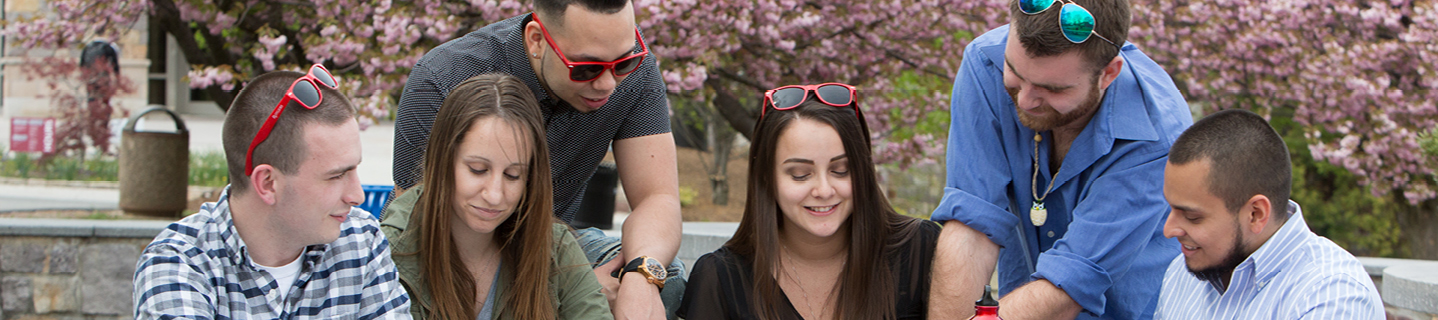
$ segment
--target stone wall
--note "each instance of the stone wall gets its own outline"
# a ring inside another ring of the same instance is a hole
[[[13,319],[37,320],[50,319],[129,319],[133,316],[132,282],[135,265],[140,252],[169,222],[160,221],[53,220],[49,219],[0,219],[0,320]],[[1438,272],[1438,261],[1359,257],[1378,287],[1385,303],[1389,320],[1438,320]],[[719,247],[731,236],[738,223],[707,223],[685,222],[684,241],[677,256],[691,266],[694,259]]]
[[[1384,302],[1388,320],[1438,320],[1438,274],[1432,271],[1438,269],[1438,261],[1366,257],[1358,257],[1377,287]]]
[[[168,222],[156,221],[52,220],[48,219],[0,219],[0,319],[128,319],[133,317],[132,282],[136,262],[142,249]]]

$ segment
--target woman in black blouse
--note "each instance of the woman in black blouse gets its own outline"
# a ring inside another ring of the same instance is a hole
[[[855,88],[846,84],[829,83],[817,85],[780,87],[766,92],[750,153],[748,195],[743,218],[733,238],[719,249],[700,258],[694,266],[679,314],[688,319],[920,319],[926,318],[931,264],[939,228],[936,224],[896,214],[878,186],[870,148],[869,131],[857,104]]]

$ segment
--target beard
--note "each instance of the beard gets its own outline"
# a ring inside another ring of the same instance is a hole
[[[1232,247],[1222,260],[1217,264],[1204,268],[1196,270],[1191,267],[1188,268],[1189,272],[1198,278],[1205,281],[1222,283],[1226,291],[1226,289],[1234,269],[1251,255],[1251,252],[1244,252],[1242,240],[1240,237],[1241,230],[1235,230]],[[1240,228],[1235,222],[1235,229]]]
[[[1015,107],[1021,124],[1035,131],[1048,131],[1052,129],[1069,125],[1097,109],[1101,103],[1102,95],[1099,89],[1098,77],[1096,75],[1090,90],[1084,100],[1075,109],[1068,113],[1061,113],[1047,103],[1036,108],[1043,115],[1035,116],[1019,109],[1016,103]],[[1018,102],[1018,88],[1006,88],[1013,101]]]

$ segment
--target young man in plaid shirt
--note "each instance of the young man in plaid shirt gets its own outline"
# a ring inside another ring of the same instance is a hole
[[[353,105],[335,89],[335,80],[322,66],[314,65],[308,74],[274,72],[257,77],[237,96],[226,117],[222,135],[231,183],[216,203],[206,203],[199,212],[170,225],[146,248],[137,264],[134,296],[136,318],[263,319],[410,319],[409,298],[398,282],[388,243],[369,213],[352,207],[365,200],[355,170],[361,159],[361,145]]]

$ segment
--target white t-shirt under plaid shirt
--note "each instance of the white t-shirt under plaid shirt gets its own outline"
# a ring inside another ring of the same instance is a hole
[[[199,212],[169,225],[146,248],[137,264],[134,286],[135,318],[140,319],[192,318],[197,319],[410,319],[409,298],[398,282],[397,272],[390,256],[389,244],[370,214],[360,209],[352,209],[337,239],[332,243],[307,247],[301,256],[301,269],[292,284],[281,284],[250,259],[246,246],[236,231],[230,211],[227,188],[216,203],[205,203]],[[287,296],[275,289],[287,290]]]

